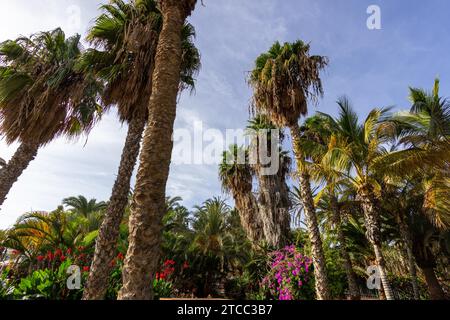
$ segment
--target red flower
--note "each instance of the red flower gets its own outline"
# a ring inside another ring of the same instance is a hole
[[[40,255],[38,257],[37,255],[37,260],[40,262],[44,260],[46,258],[44,256]]]
[[[156,275],[156,279],[159,280],[160,279],[160,275],[157,271]]]
[[[89,266],[84,266],[83,268],[83,272],[89,272],[90,268]]]
[[[167,266],[175,265],[175,261],[173,260],[167,260],[164,264],[164,266],[168,267]]]
[[[58,250],[55,250],[54,256],[57,257],[62,256],[62,250],[60,249],[56,249]]]
[[[183,269],[188,269],[190,266],[188,262],[186,260],[183,265]]]
[[[119,253],[117,257],[117,259],[122,260],[124,260],[124,255],[121,253]]]
[[[70,248],[68,248],[66,252],[67,255],[71,255],[72,253],[72,249]]]
[[[64,262],[66,259],[67,258],[63,255],[61,255],[60,260],[62,262]]]
[[[48,251],[46,257],[49,261],[52,261],[54,258],[54,256],[52,252],[50,251]]]

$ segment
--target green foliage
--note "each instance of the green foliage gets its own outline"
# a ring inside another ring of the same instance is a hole
[[[155,299],[160,300],[158,299],[165,298],[171,298],[173,294],[173,284],[172,282],[161,279],[154,279],[153,286],[154,293],[155,295]]]
[[[81,298],[82,294],[82,290],[69,290],[67,287],[67,280],[68,276],[67,272],[68,268],[72,263],[69,259],[60,265],[56,270],[46,269],[36,270],[27,277],[21,279],[14,291],[14,296],[19,299],[26,300],[38,300],[42,299],[49,300],[77,300]]]
[[[13,298],[14,290],[15,289],[14,285],[14,281],[9,276],[9,271],[10,270],[6,269],[2,271],[0,275],[0,300],[9,300]]]

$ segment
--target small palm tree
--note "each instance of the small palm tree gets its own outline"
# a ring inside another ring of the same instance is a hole
[[[12,158],[0,171],[0,206],[4,202],[10,189],[37,154],[39,148],[62,135],[74,138],[83,133],[88,133],[99,118],[101,109],[97,102],[98,94],[101,89],[100,83],[91,77],[75,71],[74,64],[81,54],[80,35],[67,38],[61,29],[56,29],[52,31],[39,33],[28,38],[22,37],[15,40],[9,40],[0,44],[0,132],[5,138],[7,143],[20,142],[20,146]]]
[[[66,206],[72,211],[86,218],[87,218],[94,213],[104,210],[108,206],[104,201],[99,202],[95,199],[87,200],[87,198],[81,195],[77,197],[71,197],[63,199],[62,203]]]
[[[233,210],[227,205],[225,201],[219,198],[208,199],[202,206],[196,208],[194,215],[193,229],[194,235],[193,241],[189,249],[193,256],[192,264],[196,269],[205,271],[201,278],[202,286],[201,291],[205,297],[213,293],[213,285],[219,280],[234,270],[236,265],[242,264],[245,260],[246,252],[238,252],[240,244],[234,236],[236,226],[230,223],[233,218]]]
[[[321,56],[314,56],[310,54],[310,46],[302,41],[282,44],[276,42],[268,52],[263,54],[258,57],[249,81],[254,90],[254,103],[253,107],[261,113],[266,114],[275,125],[289,128],[292,136],[294,152],[298,169],[297,175],[299,179],[303,205],[310,237],[316,284],[316,292],[318,299],[330,299],[330,294],[325,266],[325,257],[315,211],[310,182],[310,177],[307,167],[303,165],[304,157],[300,142],[300,130],[298,122],[301,116],[306,114],[308,110],[308,99],[314,101],[323,94],[322,82],[319,73],[328,65],[328,58]]]

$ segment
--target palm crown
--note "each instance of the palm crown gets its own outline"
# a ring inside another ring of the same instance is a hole
[[[77,68],[86,72],[92,72],[106,83],[106,88],[101,98],[106,106],[117,104],[121,121],[130,121],[135,112],[141,111],[136,105],[146,109],[151,93],[156,48],[162,26],[162,17],[155,0],[135,0],[128,3],[121,0],[112,0],[109,4],[102,5],[101,8],[104,12],[95,21],[87,36],[87,40],[97,48],[88,50],[77,63]],[[193,89],[195,84],[194,77],[200,68],[200,55],[193,42],[195,35],[195,30],[191,24],[185,24],[182,33],[182,46],[183,54],[180,89]]]
[[[282,45],[277,41],[268,52],[261,55],[257,58],[255,67],[250,76],[250,83],[254,90],[254,108],[268,114],[271,120],[278,126],[289,126],[296,124],[301,115],[307,114],[307,99],[315,99],[323,94],[322,83],[320,77],[320,71],[325,68],[328,63],[328,59],[326,57],[310,55],[310,46],[302,41],[298,41],[293,43],[286,43]]]
[[[66,38],[64,33],[60,28],[52,31],[39,33],[28,38],[22,37],[15,40],[9,40],[0,44],[0,111],[1,125],[0,130],[8,143],[18,141],[42,145],[47,143],[60,135],[77,136],[90,130],[99,118],[101,110],[97,102],[98,94],[101,89],[101,84],[91,77],[75,71],[74,66],[81,53],[80,36]]]

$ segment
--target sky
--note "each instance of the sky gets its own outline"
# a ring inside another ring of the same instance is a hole
[[[337,109],[335,101],[342,95],[347,95],[362,119],[373,107],[392,106],[396,109],[408,109],[408,86],[431,88],[435,77],[441,78],[441,95],[450,96],[450,25],[447,14],[450,10],[450,2],[446,0],[257,0],[204,0],[204,6],[199,4],[189,20],[197,30],[196,44],[202,55],[202,69],[197,79],[195,93],[184,93],[179,100],[176,128],[192,131],[200,120],[205,128],[221,130],[244,128],[248,119],[251,91],[245,80],[257,56],[268,49],[276,41],[284,42],[300,39],[311,44],[312,53],[329,56],[330,64],[323,76],[325,95],[316,105],[310,105],[310,116],[317,111],[335,114]],[[37,157],[14,185],[0,211],[0,228],[6,228],[12,225],[20,215],[33,210],[46,211],[55,209],[65,197],[80,195],[101,200],[108,200],[116,176],[127,128],[117,120],[116,113],[112,109],[89,136],[76,142],[59,139],[40,150]],[[0,41],[60,27],[69,35],[76,33],[84,35],[99,12],[100,0],[0,0]],[[222,195],[215,165],[173,163],[166,193],[171,196],[181,196],[189,209],[209,198]],[[381,29],[370,30],[366,24],[371,14],[366,11],[371,4],[380,8]],[[9,161],[18,144],[7,145],[0,137],[0,157]]]

